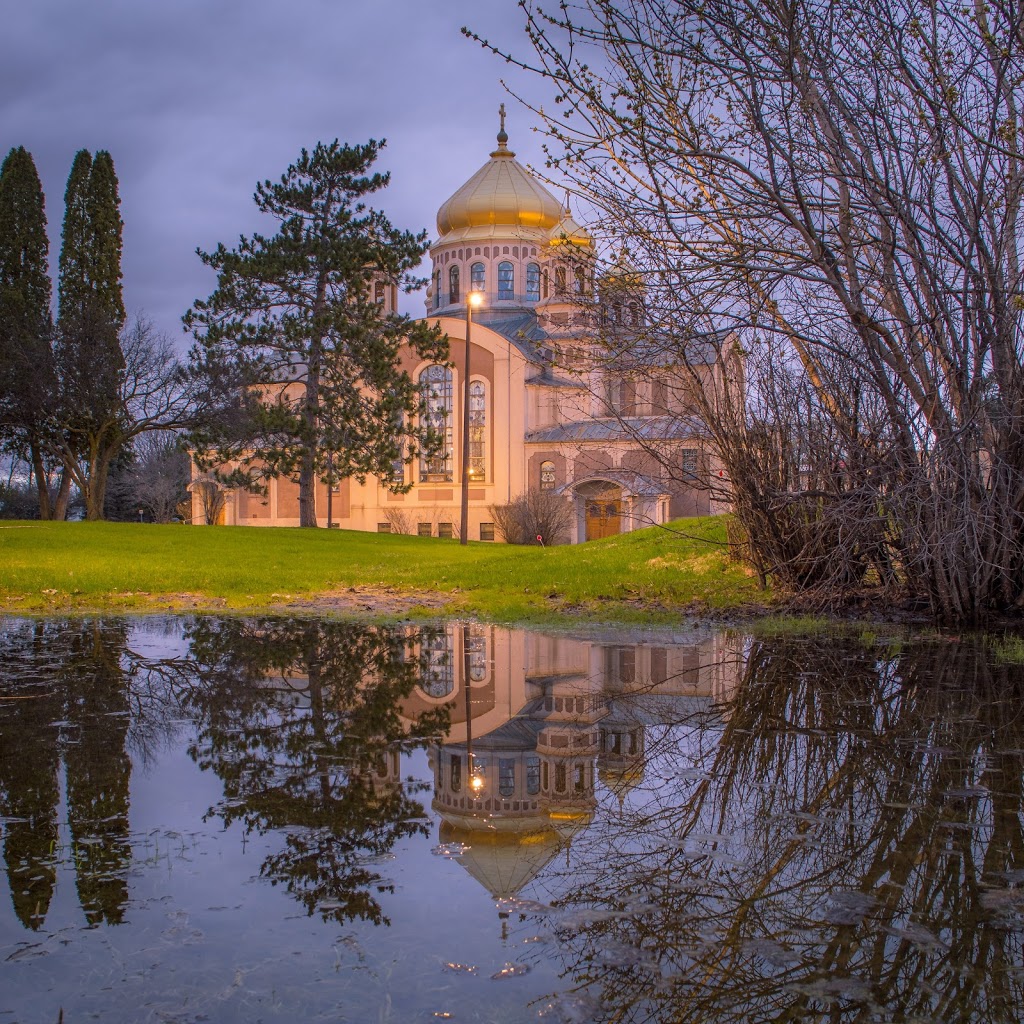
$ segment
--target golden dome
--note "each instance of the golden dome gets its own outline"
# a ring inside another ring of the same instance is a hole
[[[533,237],[542,242],[562,220],[565,212],[557,199],[520,164],[506,145],[507,137],[503,125],[498,137],[498,146],[486,163],[440,207],[437,216],[439,240],[445,242],[492,236],[507,236],[512,232],[495,230],[499,228],[516,228],[515,235]]]
[[[573,218],[567,202],[559,222],[551,233],[550,244],[555,245],[565,243],[571,243],[581,247],[593,247],[593,241],[590,233]]]

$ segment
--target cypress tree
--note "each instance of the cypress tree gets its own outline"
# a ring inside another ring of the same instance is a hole
[[[42,518],[49,518],[50,506],[43,456],[44,437],[53,407],[53,384],[51,300],[44,196],[32,156],[22,147],[12,148],[0,168],[0,439],[29,459],[35,474]]]
[[[120,446],[121,410],[120,382],[125,365],[120,336],[125,323],[121,273],[122,227],[118,183],[109,152],[100,150],[93,159],[87,150],[80,150],[74,158],[65,194],[65,208],[58,285],[59,296],[57,353],[61,388],[66,476],[73,476],[82,492],[89,519],[102,518],[107,471]]]
[[[91,154],[84,149],[75,154],[64,197],[65,209],[62,231],[62,243],[59,261],[58,290],[58,324],[63,335],[70,320],[81,316],[86,305],[89,223],[88,210],[89,186],[92,164]]]
[[[102,150],[96,153],[91,170],[87,203],[89,230],[89,251],[91,287],[96,303],[113,331],[115,341],[126,320],[122,291],[122,226],[118,183],[110,152]],[[118,349],[117,360],[124,362]]]

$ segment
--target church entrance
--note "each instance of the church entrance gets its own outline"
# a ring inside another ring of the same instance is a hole
[[[588,541],[616,535],[621,532],[621,522],[622,510],[621,489],[616,488],[586,499],[585,510],[585,539]]]

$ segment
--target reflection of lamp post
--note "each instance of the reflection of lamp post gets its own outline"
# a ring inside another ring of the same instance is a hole
[[[470,344],[472,317],[472,308],[481,304],[484,298],[481,291],[469,291],[466,297],[466,322],[465,357],[463,390],[462,465],[460,544],[466,545],[468,540],[468,497],[469,475],[470,393]]]
[[[478,776],[475,770],[472,745],[472,713],[470,683],[471,656],[469,638],[469,624],[462,626],[463,676],[462,683],[465,695],[467,754],[467,771],[469,788],[475,795],[483,788],[483,779]]]

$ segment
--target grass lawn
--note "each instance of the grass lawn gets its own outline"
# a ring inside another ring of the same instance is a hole
[[[726,558],[724,517],[702,517],[581,545],[543,549],[476,542],[462,548],[457,541],[335,530],[96,523],[0,522],[0,610],[29,613],[105,610],[309,609],[385,617],[467,615],[503,622],[552,622],[566,615],[606,621],[669,621],[685,611],[723,611],[766,601],[748,571]]]

